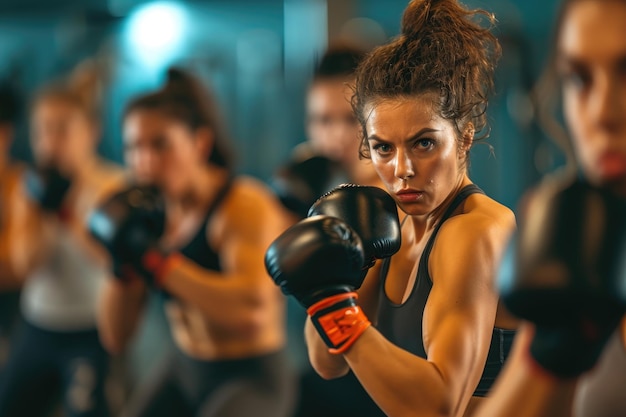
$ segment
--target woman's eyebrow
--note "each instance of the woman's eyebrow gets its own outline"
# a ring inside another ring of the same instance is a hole
[[[438,129],[430,128],[426,127],[421,129],[416,133],[407,138],[406,141],[409,141],[419,137],[425,133],[429,133],[441,131]],[[381,138],[375,134],[371,134],[373,135],[368,136],[367,140],[370,141],[375,140],[381,142],[387,142],[386,140]]]

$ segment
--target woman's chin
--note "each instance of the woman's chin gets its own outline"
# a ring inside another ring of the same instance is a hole
[[[431,212],[430,208],[423,203],[416,202],[408,203],[402,203],[398,202],[397,204],[403,212],[408,215],[415,216],[423,216],[428,214]]]

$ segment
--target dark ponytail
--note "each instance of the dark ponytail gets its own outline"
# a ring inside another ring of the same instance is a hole
[[[500,54],[500,45],[490,30],[495,21],[494,15],[482,10],[468,10],[455,0],[412,0],[403,13],[400,35],[390,43],[374,49],[358,67],[353,106],[362,128],[363,136],[361,156],[370,157],[365,126],[367,115],[365,111],[367,106],[383,99],[412,97],[426,93],[435,93],[438,99],[434,107],[442,117],[453,122],[460,135],[471,122],[476,133],[475,139],[486,138],[489,133],[486,116],[486,107],[494,87],[493,80],[496,64]],[[488,25],[484,28],[479,18],[486,18]]]
[[[178,68],[171,68],[167,71],[165,83],[162,88],[152,93],[135,98],[127,106],[124,113],[125,116],[136,110],[156,110],[184,124],[193,131],[202,128],[209,128],[213,134],[213,147],[208,159],[208,162],[232,171],[231,151],[228,146],[230,142],[216,99],[210,90],[198,79],[185,70]]]

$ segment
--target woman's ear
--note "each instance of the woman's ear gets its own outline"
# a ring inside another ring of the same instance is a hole
[[[209,159],[214,147],[214,133],[212,129],[207,127],[201,127],[196,130],[195,135],[195,143],[197,154],[200,158],[202,162],[206,163]]]
[[[474,140],[475,130],[473,123],[469,122],[464,129],[462,134],[460,146],[460,150],[459,154],[462,156],[466,156],[471,148]]]

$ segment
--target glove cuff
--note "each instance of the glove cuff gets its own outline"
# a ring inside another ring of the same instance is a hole
[[[343,354],[353,345],[360,336],[371,324],[361,309],[356,303],[358,296],[357,292],[349,292],[328,297],[316,303],[308,308],[307,312],[311,318],[313,324],[328,347],[331,354]]]
[[[63,204],[62,204],[56,213],[58,219],[62,224],[66,224],[66,225],[71,223],[74,217],[71,208],[67,206],[69,205]]]
[[[158,288],[163,288],[166,280],[172,270],[179,264],[183,256],[176,252],[169,254],[164,254],[157,250],[150,250],[143,255],[142,260],[143,266],[151,273],[153,280],[153,284]]]
[[[131,285],[131,283],[139,281],[145,281],[142,277],[136,270],[136,268],[129,264],[124,264],[118,263],[114,261],[112,270],[113,276],[116,281],[124,285]]]

